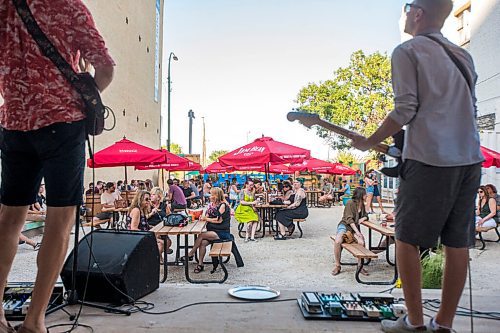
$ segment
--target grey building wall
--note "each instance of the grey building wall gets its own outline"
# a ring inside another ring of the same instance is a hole
[[[115,79],[103,96],[104,103],[113,109],[116,119],[116,126],[113,130],[95,138],[95,151],[104,148],[125,137],[131,140],[156,149],[160,147],[160,124],[162,75],[161,77],[162,41],[163,0],[159,0],[159,19],[156,12],[157,0],[83,0],[93,14],[96,25],[103,36],[110,52],[116,63]],[[123,178],[124,168],[102,168],[96,169],[96,180],[115,181]],[[133,168],[128,168],[129,179],[136,179],[156,178],[157,171],[134,171]],[[91,170],[87,169],[85,175],[86,185],[91,179]],[[158,88],[155,95],[156,83]]]

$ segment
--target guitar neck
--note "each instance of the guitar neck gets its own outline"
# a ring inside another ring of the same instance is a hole
[[[317,120],[317,125],[319,125],[329,130],[338,134],[346,137],[352,140],[355,136],[360,135],[355,132],[346,129],[321,119]],[[371,149],[375,150],[380,153],[387,154],[388,152],[389,146],[385,144],[381,143],[379,143]]]

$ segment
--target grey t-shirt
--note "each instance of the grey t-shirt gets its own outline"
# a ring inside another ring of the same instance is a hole
[[[446,167],[470,165],[482,162],[483,157],[480,151],[480,144],[476,121],[476,101],[475,92],[470,90],[468,85],[460,71],[447,54],[441,45],[424,36],[418,36],[398,46],[394,51],[392,57],[392,80],[395,97],[395,109],[388,116],[401,125],[407,125],[405,136],[405,146],[403,150],[403,159],[412,159],[434,166]],[[472,82],[476,82],[477,78],[472,59],[468,52],[445,39],[440,33],[431,34],[443,41],[453,53],[464,65]]]

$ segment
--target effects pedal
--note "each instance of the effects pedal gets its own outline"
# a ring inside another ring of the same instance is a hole
[[[364,315],[364,311],[360,304],[359,304],[356,302],[344,302],[342,303],[345,310],[346,315],[350,317],[363,317]]]
[[[307,312],[313,314],[322,313],[323,311],[322,306],[321,308],[321,303],[316,294],[317,293],[311,292],[303,292],[301,297],[303,306],[304,306]]]

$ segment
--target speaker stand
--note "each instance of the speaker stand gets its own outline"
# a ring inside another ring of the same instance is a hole
[[[77,305],[81,305],[99,309],[104,310],[110,313],[121,314],[129,316],[132,315],[130,311],[118,309],[111,307],[103,305],[87,302],[83,300],[80,300],[76,288],[76,274],[78,266],[79,237],[80,221],[80,211],[79,206],[76,207],[75,226],[74,240],[73,259],[72,268],[71,285],[71,289],[67,291],[67,298],[63,302],[63,303],[47,311],[45,315],[48,315],[59,310],[63,310],[65,312],[70,316],[70,320],[73,320],[74,315],[69,314],[65,309],[68,306]],[[89,244],[90,251],[89,255],[92,255],[92,250]]]

